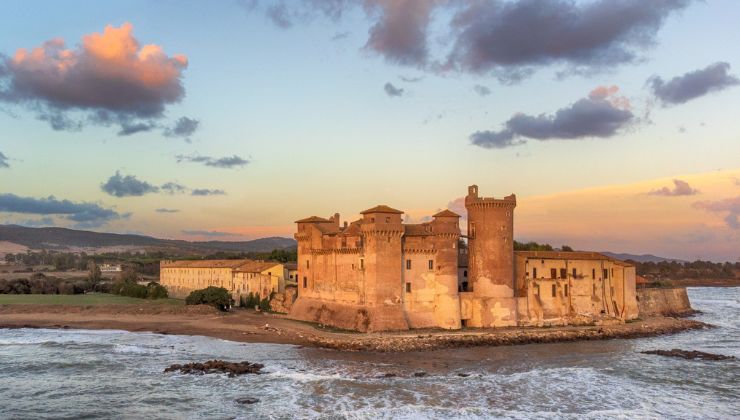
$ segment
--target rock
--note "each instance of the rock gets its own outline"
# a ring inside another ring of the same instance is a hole
[[[258,398],[248,397],[242,397],[244,398],[240,398],[236,399],[236,402],[240,404],[246,404],[244,405],[250,404],[254,404],[260,401]]]
[[[164,370],[165,373],[178,371],[185,374],[199,374],[226,373],[231,377],[246,374],[262,374],[261,369],[265,366],[258,363],[251,363],[246,361],[240,362],[227,362],[220,360],[213,360],[202,363],[190,363],[182,365],[178,364],[174,364]]]
[[[395,373],[386,373],[378,377],[381,378],[389,378],[395,377],[399,376]]]
[[[471,375],[467,373],[458,373],[457,376],[465,378],[465,377],[469,377]]]
[[[415,377],[423,377],[427,376],[427,372],[421,371],[420,372],[416,372],[412,375]]]
[[[721,355],[697,351],[690,351],[678,349],[673,349],[671,350],[653,350],[640,352],[644,354],[652,354],[670,357],[684,358],[690,360],[696,359],[717,361],[718,360],[723,360],[736,359],[732,356]]]

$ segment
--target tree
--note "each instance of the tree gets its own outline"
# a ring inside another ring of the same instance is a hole
[[[102,273],[99,267],[94,260],[90,259],[87,265],[89,273],[88,274],[88,278],[93,286],[94,285],[100,282],[102,278]]]
[[[192,291],[186,299],[186,305],[199,305],[201,304],[213,306],[222,311],[228,311],[234,302],[229,293],[225,288],[210,286],[209,287]]]
[[[566,245],[562,245],[561,248],[562,251],[567,252],[572,252],[574,251],[572,247]]]

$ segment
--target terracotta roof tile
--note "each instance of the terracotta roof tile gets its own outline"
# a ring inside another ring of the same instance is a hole
[[[362,212],[360,213],[362,214],[379,213],[384,213],[403,214],[403,212],[399,210],[394,209],[386,205],[379,205],[369,209]]]
[[[295,221],[295,223],[333,223],[333,222],[327,219],[316,216],[312,216],[310,217]]]
[[[461,216],[454,212],[448,209],[444,209],[446,210],[441,211],[438,213],[433,215],[433,217],[461,217]]]

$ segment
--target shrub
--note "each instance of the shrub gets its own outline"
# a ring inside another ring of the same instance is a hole
[[[147,299],[160,299],[168,297],[168,293],[167,289],[158,283],[154,282],[151,282],[146,286],[147,290]]]
[[[186,305],[195,305],[204,304],[213,306],[222,311],[227,311],[234,303],[234,302],[229,293],[225,288],[210,286],[207,288],[192,291],[186,299]]]

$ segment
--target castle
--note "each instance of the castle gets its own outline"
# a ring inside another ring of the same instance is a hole
[[[289,313],[290,318],[361,331],[404,330],[414,328],[500,327],[581,324],[600,322],[623,322],[638,316],[635,288],[635,267],[594,252],[514,251],[513,226],[516,197],[512,195],[500,199],[479,197],[477,185],[469,186],[465,201],[468,235],[463,237],[459,226],[461,216],[447,209],[434,215],[430,222],[415,224],[402,223],[402,211],[381,205],[363,211],[359,220],[341,224],[338,213],[326,219],[314,216],[297,221],[298,263],[298,296]]]

